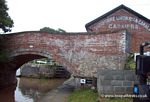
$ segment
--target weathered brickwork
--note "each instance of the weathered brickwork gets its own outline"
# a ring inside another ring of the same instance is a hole
[[[125,30],[128,32],[126,36],[126,43],[128,43],[128,47],[126,49],[126,53],[137,52],[139,52],[139,45],[146,41],[150,41],[150,20],[141,15],[127,7],[123,5],[120,5],[120,6],[99,17],[96,19],[86,24],[86,26],[85,26],[88,32],[112,32],[115,30]],[[97,86],[99,94],[103,95],[101,96],[108,95],[117,95],[133,94],[133,88],[134,84],[139,84],[137,80],[137,76],[135,75],[135,71],[126,70],[122,70],[98,69],[97,72]]]
[[[116,30],[125,29],[130,33],[128,33],[130,37],[130,51],[133,52],[138,52],[139,50],[139,44],[140,44],[146,41],[150,41],[150,21],[145,21],[134,14],[123,9],[121,9],[115,12],[116,13],[111,14],[97,22],[89,26],[87,29],[88,32],[101,32],[105,31],[109,32],[110,30],[110,32]]]
[[[125,53],[128,46],[126,40],[126,31],[117,31],[119,32],[109,33],[78,33],[73,33],[59,34],[53,33],[53,34],[38,32],[25,32],[5,35],[5,36],[8,40],[7,49],[11,50],[11,55],[17,63],[16,69],[20,67],[20,66],[28,61],[32,60],[36,58],[45,57],[51,58],[64,66],[72,73],[77,76],[89,76],[87,77],[96,76],[97,68],[108,69],[122,69],[125,58]]]
[[[139,44],[140,44],[146,41],[150,41],[150,20],[128,8],[122,5],[117,8],[107,13],[101,17],[91,22],[86,25],[87,33],[55,33],[33,32],[23,32],[10,34],[2,35],[7,43],[4,49],[9,49],[10,55],[13,59],[13,65],[9,66],[8,68],[4,68],[0,70],[0,87],[7,84],[12,82],[15,77],[15,72],[20,66],[29,61],[34,59],[46,57],[51,58],[56,61],[63,65],[67,70],[75,76],[90,77],[97,77],[97,70],[102,69],[123,69],[127,53],[132,52],[139,52]],[[9,76],[6,76],[11,73],[13,77],[9,79]]]

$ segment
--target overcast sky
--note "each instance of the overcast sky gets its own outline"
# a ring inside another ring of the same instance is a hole
[[[122,4],[123,4],[128,7],[141,14],[147,18],[150,19],[150,1],[148,0],[6,0],[9,8],[8,12],[14,22],[14,26],[12,30],[12,32],[29,31],[35,31],[40,29],[41,28],[46,27],[50,27],[55,29],[60,28],[65,30],[68,32],[85,32],[85,24],[106,13]]]

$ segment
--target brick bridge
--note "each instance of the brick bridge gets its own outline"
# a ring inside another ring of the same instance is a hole
[[[12,57],[13,61],[4,65],[0,64],[1,65],[0,74],[0,88],[14,82],[15,84],[15,77],[16,71],[20,66],[29,61],[32,60],[45,57],[50,58],[58,62],[68,69],[67,70],[75,76],[88,77],[93,77],[93,76],[97,77],[97,69],[123,69],[127,53],[134,52],[132,53],[139,51],[138,47],[141,43],[146,41],[150,41],[150,20],[146,18],[138,13],[123,5],[122,5],[105,14],[90,22],[86,24],[87,33],[49,33],[33,31],[29,32],[24,32],[1,35],[0,36],[7,42],[5,48],[3,49],[7,49],[10,53],[11,59]]]
[[[9,84],[15,76],[16,70],[22,65],[29,61],[39,58],[48,57],[46,58],[51,58],[66,67],[68,71],[74,75],[75,76],[89,77],[96,76],[97,70],[99,68],[103,68],[120,69],[122,68],[122,64],[125,58],[121,56],[125,54],[125,53],[128,48],[127,47],[128,42],[127,41],[127,35],[126,31],[122,30],[123,31],[118,31],[109,33],[105,32],[101,33],[48,33],[35,31],[27,32],[14,33],[10,34],[1,35],[5,41],[6,43],[7,41],[5,48],[6,49],[10,52],[10,56],[11,56],[13,60],[9,65],[7,62],[7,68],[1,68],[0,71],[0,82],[7,82],[4,84]]]

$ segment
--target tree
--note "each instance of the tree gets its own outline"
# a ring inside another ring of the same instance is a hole
[[[60,32],[65,33],[66,31],[60,28],[59,27],[57,31]]]
[[[0,0],[0,31],[3,31],[5,33],[11,31],[11,29],[13,26],[13,21],[10,17],[7,12],[8,8],[6,4],[6,1],[4,0]],[[3,37],[4,36],[0,36],[0,63],[7,63],[9,60],[10,62],[10,60],[9,56],[8,51],[7,52],[5,48],[4,50],[6,42]]]
[[[7,9],[8,11],[8,8],[6,4],[6,1],[4,0],[0,0],[0,29],[5,33],[11,31],[11,29],[13,26],[14,22],[13,21],[8,14]]]
[[[66,31],[62,29],[58,28],[60,29],[56,30],[52,28],[48,27],[43,27],[45,28],[40,29],[40,31],[52,33],[65,33]]]

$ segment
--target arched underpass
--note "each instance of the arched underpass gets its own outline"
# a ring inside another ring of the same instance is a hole
[[[27,100],[32,102],[32,100],[34,101],[45,102],[49,102],[49,96],[53,97],[52,98],[51,100],[54,100],[59,99],[64,100],[64,98],[68,96],[68,94],[73,90],[73,86],[68,92],[68,90],[67,88],[67,92],[63,89],[66,92],[59,92],[60,90],[56,88],[60,85],[64,87],[64,85],[61,85],[65,81],[68,79],[52,79],[51,77],[51,80],[46,79],[42,79],[22,78],[17,78],[18,82],[15,93],[14,92],[15,89],[13,85],[11,85],[11,87],[4,91],[7,91],[7,94],[1,93],[0,94],[0,98],[4,100],[0,100],[2,101],[8,101],[13,102],[14,100],[17,101],[23,101]],[[16,70],[20,68],[20,67],[28,62],[36,59],[47,58],[47,57],[51,58],[53,58],[49,56],[51,55],[45,55],[47,54],[42,55],[36,52],[32,52],[32,54],[28,54],[28,52],[24,52],[20,54],[20,53],[17,52],[17,54],[13,53],[12,55],[14,55],[13,57],[13,61],[10,63],[12,64],[11,68],[14,70]],[[15,65],[16,62],[18,66],[13,66],[13,64]],[[57,94],[55,91],[53,90],[57,90]],[[14,98],[15,95],[15,100]],[[68,88],[68,86],[66,87]],[[52,95],[49,95],[50,94]]]
[[[70,95],[74,88],[74,86],[67,85],[70,83],[64,84],[63,83],[67,80],[68,76],[64,76],[64,75],[66,72],[66,71],[61,72],[61,76],[55,75],[53,76],[53,74],[56,74],[56,71],[53,71],[56,69],[54,69],[47,64],[40,64],[40,67],[39,64],[34,64],[35,61],[32,61],[32,62],[24,64],[21,68],[22,74],[21,72],[21,76],[27,76],[25,77],[20,77],[16,79],[18,79],[18,83],[17,88],[15,92],[15,97],[16,101],[23,101],[27,100],[30,102],[49,102],[50,99],[52,102],[56,102],[56,100],[64,102],[63,101],[67,99],[65,98],[69,96],[67,95]],[[46,58],[42,59],[37,59],[39,60],[37,61],[46,59]],[[60,65],[56,66],[54,67],[60,67]],[[48,73],[46,73],[47,71]],[[46,75],[44,75],[45,73]],[[48,75],[46,74],[50,74]],[[52,75],[50,75],[51,73]],[[23,67],[24,66],[26,67]],[[39,78],[41,79],[38,79]]]
[[[72,75],[71,74],[67,69],[65,66],[63,66],[57,62],[51,59],[45,58],[41,58],[43,59],[37,59],[24,64],[25,65],[22,65],[20,69],[17,70],[18,73],[20,73],[20,75],[16,73],[17,76],[24,77],[39,78],[44,78],[48,79],[51,78],[49,79],[56,78],[68,78]]]

